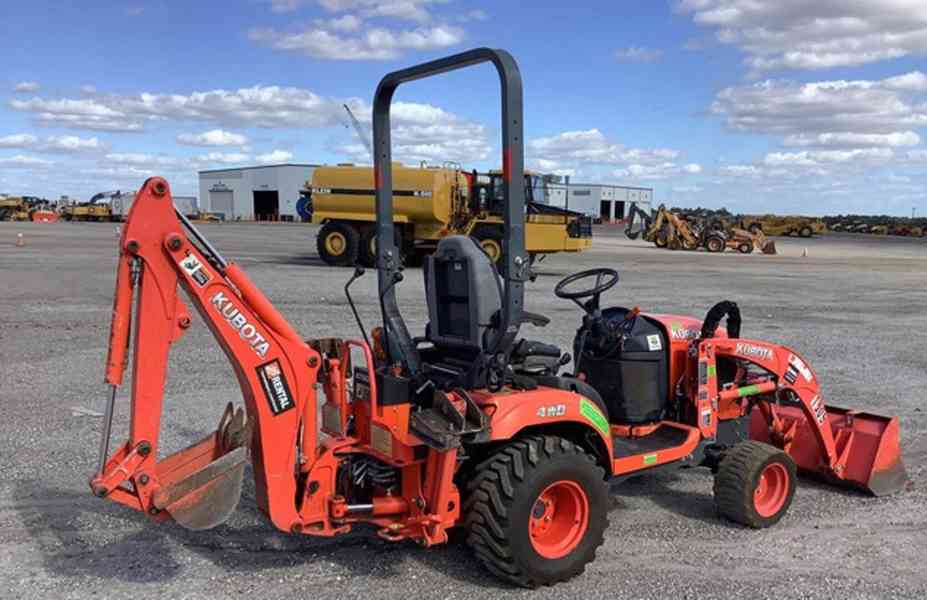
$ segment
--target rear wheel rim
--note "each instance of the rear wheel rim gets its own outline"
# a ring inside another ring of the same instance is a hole
[[[785,504],[789,494],[790,480],[789,473],[785,466],[777,461],[767,465],[761,473],[756,486],[753,499],[756,512],[762,517],[767,518],[777,514]]]
[[[582,487],[576,481],[562,480],[551,484],[542,491],[534,503],[529,519],[529,537],[535,551],[541,556],[548,559],[559,559],[573,552],[580,544],[588,528],[589,522],[589,504],[588,497]]]
[[[325,238],[325,248],[332,256],[339,256],[343,254],[347,245],[347,242],[345,236],[339,232],[332,232]]]

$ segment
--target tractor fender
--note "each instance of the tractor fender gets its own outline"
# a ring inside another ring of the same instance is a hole
[[[592,452],[606,468],[606,472],[611,472],[612,444],[608,419],[594,401],[580,394],[570,391],[540,386],[536,389],[500,394],[473,395],[474,399],[490,417],[490,442],[508,441],[528,432],[534,433],[542,431],[552,432],[569,438]]]

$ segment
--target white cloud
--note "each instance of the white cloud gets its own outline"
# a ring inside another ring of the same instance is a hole
[[[54,163],[50,161],[36,157],[27,155],[14,155],[16,156],[0,158],[0,168],[42,169],[51,167]]]
[[[250,40],[266,44],[275,49],[298,52],[314,58],[334,60],[388,60],[398,58],[406,50],[428,50],[445,48],[459,44],[465,37],[462,29],[447,25],[440,25],[409,30],[396,31],[381,27],[374,27],[350,37],[325,26],[316,25],[308,29],[295,33],[286,33],[271,29],[253,29],[247,34]]]
[[[581,164],[604,165],[625,165],[625,167],[611,172],[616,177],[645,180],[660,179],[687,174],[696,174],[701,172],[701,166],[693,163],[681,165],[675,161],[682,155],[680,151],[667,148],[645,149],[624,147],[607,139],[599,129],[566,131],[554,136],[536,138],[528,141],[526,149],[530,162],[546,172],[550,172],[569,167],[576,167]]]
[[[927,163],[927,150],[910,150],[907,155],[908,159],[914,162],[922,162]]]
[[[633,46],[616,51],[615,55],[618,60],[624,62],[654,62],[660,60],[664,54],[662,50],[636,46]]]
[[[257,162],[263,164],[286,163],[293,159],[293,154],[287,151],[279,150],[275,150],[265,154],[261,154],[256,157]]]
[[[113,165],[122,165],[151,168],[156,167],[178,167],[185,164],[184,160],[176,157],[160,155],[155,155],[143,153],[109,153],[104,156],[105,161]]]
[[[23,81],[14,85],[13,91],[17,93],[28,93],[37,92],[40,88],[40,84],[35,81]]]
[[[688,174],[696,174],[701,173],[702,169],[700,165],[693,163],[684,165],[680,165],[674,162],[664,162],[653,164],[632,164],[627,166],[624,170],[629,177],[638,180],[661,180]]]
[[[424,24],[432,20],[432,16],[428,8],[431,5],[446,3],[449,0],[319,0],[319,4],[328,11],[335,12],[358,11],[363,17],[387,17],[404,20],[408,20]]]
[[[465,164],[485,160],[490,157],[494,146],[489,142],[487,127],[429,104],[406,102],[395,102],[391,109],[391,136],[393,156],[397,160],[407,162],[427,161],[432,162],[456,161]],[[339,151],[349,156],[356,162],[369,163],[371,159],[363,145],[354,143],[352,134],[352,142],[338,147]],[[371,121],[371,112],[368,106],[357,103],[351,109],[362,123],[369,125]]]
[[[878,162],[890,160],[895,156],[892,148],[866,148],[862,149],[814,151],[806,151],[791,153],[776,152],[767,154],[763,163],[770,166],[787,166],[791,165],[806,166],[816,166],[825,164],[846,163],[853,161],[873,161]]]
[[[106,149],[106,145],[96,137],[88,138],[81,138],[77,136],[66,135],[62,136],[49,136],[43,140],[33,134],[14,134],[0,137],[0,148],[12,148],[25,149],[39,152],[66,153],[99,152]]]
[[[848,81],[842,80],[807,83],[779,80],[769,80],[748,85],[725,88],[718,93],[712,107],[714,113],[723,117],[731,128],[746,131],[790,135],[803,135],[823,133],[837,135],[861,133],[898,134],[902,136],[912,128],[927,126],[927,106],[917,104],[917,96],[900,90],[923,74],[918,71],[902,76],[905,82],[899,86],[898,77],[879,81],[863,80]]]
[[[305,88],[256,85],[252,87],[229,90],[194,91],[188,95],[144,92],[133,95],[99,94],[91,98],[73,99],[48,99],[10,100],[10,106],[17,110],[30,113],[37,125],[121,132],[141,132],[148,122],[164,120],[211,122],[228,126],[285,127],[328,127],[341,123],[342,101],[322,97]]]
[[[227,146],[236,145],[240,146],[248,143],[247,137],[243,135],[230,132],[219,129],[213,129],[199,134],[185,133],[177,136],[177,143],[184,145],[199,146]]]
[[[194,168],[198,167],[197,163],[245,164],[251,161],[250,155],[243,153],[234,153],[210,152],[206,154],[194,157]]]
[[[704,189],[702,186],[694,185],[684,185],[682,186],[675,186],[671,188],[673,192],[686,194],[687,193],[696,193],[704,191]]]
[[[299,7],[303,4],[303,0],[270,0],[271,8],[272,12],[279,13],[284,13],[293,12],[299,9]]]
[[[363,19],[351,14],[346,14],[341,17],[328,20],[329,21],[316,21],[317,25],[336,31],[347,32],[351,32],[358,31],[363,24]]]
[[[818,0],[811,2],[804,0],[678,0],[676,7],[679,12],[691,14],[696,24],[713,29],[719,42],[738,47],[747,54],[746,63],[756,71],[784,68],[813,69],[858,65],[907,56],[927,55],[927,3],[917,0]]]
[[[802,134],[794,134],[785,138],[783,144],[787,146],[817,146],[821,147],[830,146],[848,147],[875,146],[901,147],[906,146],[917,146],[921,141],[921,137],[913,131],[904,131],[885,134],[869,133],[838,132],[834,133],[821,133],[816,135]]]

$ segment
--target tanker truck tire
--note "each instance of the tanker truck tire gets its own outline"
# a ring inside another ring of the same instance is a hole
[[[357,258],[360,239],[358,231],[349,224],[335,221],[327,223],[322,227],[317,236],[317,248],[320,258],[327,264],[333,266],[351,266]]]
[[[363,267],[372,268],[376,266],[376,240],[377,230],[375,225],[366,230],[361,236],[358,251],[358,260]],[[403,253],[403,240],[401,228],[394,226],[394,243],[399,250],[402,257]]]

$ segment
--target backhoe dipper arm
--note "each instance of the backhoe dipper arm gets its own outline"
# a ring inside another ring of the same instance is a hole
[[[197,500],[219,502],[207,495],[205,483],[221,480],[230,469],[242,469],[249,441],[255,477],[257,502],[278,528],[289,530],[298,520],[297,461],[311,465],[317,457],[315,384],[321,356],[300,339],[295,330],[236,265],[227,263],[187,224],[206,254],[188,237],[176,213],[166,180],[156,177],[144,182],[131,209],[121,237],[106,382],[115,387],[121,384],[131,340],[132,374],[130,431],[128,440],[108,459],[91,482],[93,491],[150,514],[177,516]],[[254,436],[247,440],[249,429],[239,422],[239,431],[223,428],[193,446],[158,462],[158,446],[165,379],[169,349],[191,325],[190,313],[176,291],[182,287],[230,360],[239,382]]]

